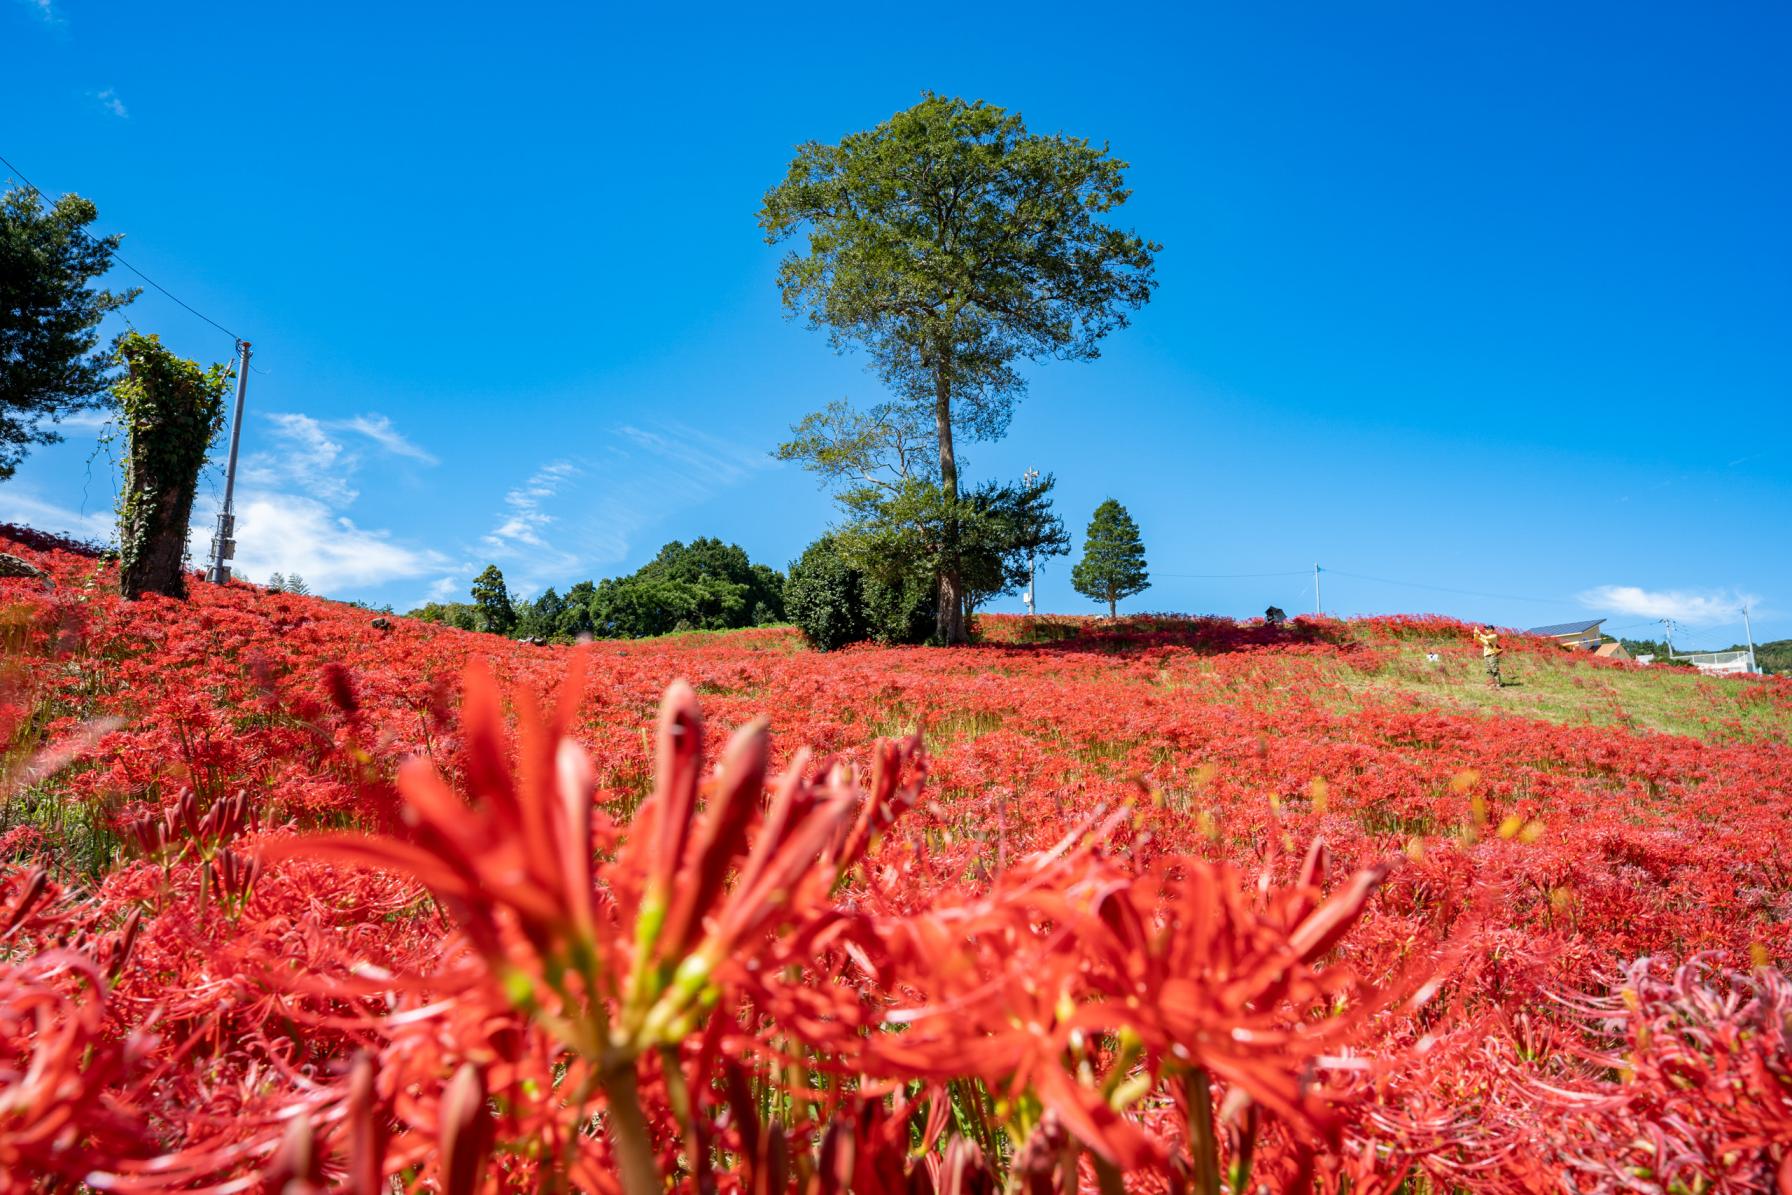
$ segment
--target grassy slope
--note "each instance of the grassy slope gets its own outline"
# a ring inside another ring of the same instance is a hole
[[[1409,651],[1390,653],[1376,670],[1356,674],[1343,682],[1354,691],[1379,697],[1399,694],[1427,707],[1485,713],[1498,712],[1568,725],[1620,726],[1635,730],[1684,735],[1709,741],[1784,741],[1792,737],[1792,712],[1759,699],[1759,691],[1748,682],[1706,677],[1687,670],[1602,663],[1578,653],[1539,653],[1522,656],[1505,667],[1506,684],[1497,691],[1486,685],[1479,660],[1447,657],[1434,664],[1425,660],[1426,645],[1422,640]]]

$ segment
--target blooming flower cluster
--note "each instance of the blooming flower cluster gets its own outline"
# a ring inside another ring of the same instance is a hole
[[[1513,639],[1514,671],[1548,668],[1581,698],[1574,712],[1488,708],[1467,627],[1440,618],[1245,624],[1213,619],[1137,619],[1115,625],[985,619],[980,647],[807,653],[784,629],[562,648],[514,643],[239,584],[195,587],[191,603],[116,600],[114,568],[73,545],[0,535],[56,583],[0,583],[0,1189],[150,1191],[996,1191],[1792,1190],[1791,870],[1776,846],[1787,831],[1792,684],[1669,678],[1689,695],[1667,730],[1628,708],[1615,666]]]

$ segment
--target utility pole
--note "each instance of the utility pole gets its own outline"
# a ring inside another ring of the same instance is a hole
[[[238,339],[237,346],[239,355],[234,412],[223,503],[212,545],[212,560],[206,578],[213,583],[222,584],[230,579],[229,561],[235,553],[233,497],[251,351],[250,342]]]
[[[1030,548],[1028,557],[1029,579],[1025,595],[1025,603],[1028,616],[1032,617],[1035,613],[1036,562],[1034,550]],[[1023,484],[1030,489],[1040,476],[1035,468],[1028,468],[1023,474]]]
[[[1668,658],[1671,662],[1675,658],[1672,641],[1672,635],[1674,628],[1674,621],[1670,618],[1665,618],[1660,620],[1665,628],[1666,642],[1668,653]]]
[[[1759,673],[1752,636],[1752,629],[1749,606],[1745,603],[1741,609],[1745,625],[1745,634],[1748,652],[1749,669],[1751,673]]]
[[[1315,613],[1323,614],[1323,605],[1321,593],[1321,584],[1320,577],[1321,569],[1319,563],[1314,563]]]

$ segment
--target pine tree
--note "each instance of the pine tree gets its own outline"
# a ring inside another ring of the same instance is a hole
[[[483,631],[507,636],[516,623],[516,612],[502,573],[496,565],[487,566],[472,582],[471,597],[480,617]]]
[[[1088,528],[1083,558],[1072,569],[1072,585],[1080,593],[1096,601],[1108,603],[1110,618],[1115,617],[1118,600],[1144,591],[1149,585],[1144,549],[1137,525],[1123,506],[1112,498],[1097,507]]]
[[[114,292],[93,285],[110,269],[120,235],[94,236],[86,230],[98,217],[93,202],[71,194],[49,203],[34,189],[21,185],[0,195],[0,482],[10,477],[31,446],[59,441],[54,421],[101,403],[115,374],[116,359],[97,346],[103,317],[128,305],[139,293],[136,289]]]

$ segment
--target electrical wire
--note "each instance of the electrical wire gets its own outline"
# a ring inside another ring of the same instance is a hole
[[[232,338],[233,342],[240,342],[242,337],[188,304],[141,270],[118,255],[116,249],[81,229],[76,230],[93,244],[106,250],[112,261],[123,266],[142,279],[156,290],[188,312]],[[0,163],[29,188],[41,196],[46,194],[26,177],[20,170],[4,157],[0,155]],[[126,326],[135,328],[125,316]]]

